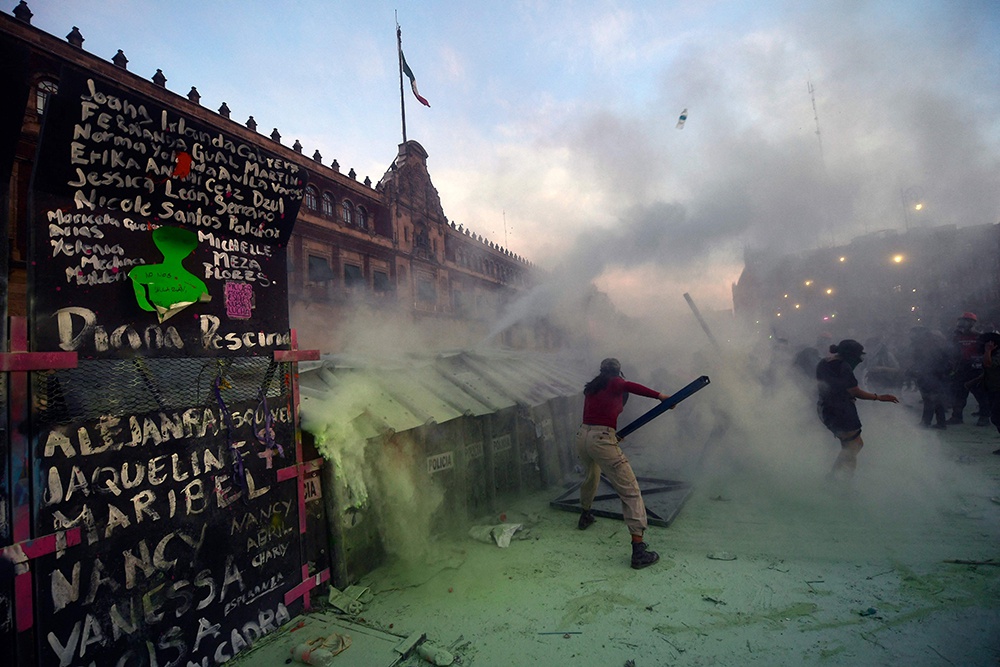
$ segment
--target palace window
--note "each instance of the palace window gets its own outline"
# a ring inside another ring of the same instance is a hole
[[[311,185],[306,187],[304,202],[306,209],[310,211],[316,211],[318,207],[317,192],[315,188]]]
[[[431,241],[427,230],[421,225],[420,227],[416,228],[414,242],[415,247],[430,250],[431,246]]]
[[[373,290],[378,293],[383,293],[391,291],[392,287],[390,282],[388,273],[384,271],[376,270],[373,273]]]
[[[308,281],[316,283],[329,281],[335,276],[327,258],[309,254],[308,259]]]
[[[344,286],[348,288],[363,287],[365,283],[363,273],[360,266],[344,263]]]
[[[58,87],[56,83],[50,80],[42,80],[37,84],[36,91],[36,111],[39,116],[42,116],[44,112],[50,97],[58,92]]]
[[[435,285],[433,281],[425,278],[417,278],[417,297],[420,302],[427,304],[432,304],[436,303],[437,297]]]
[[[356,210],[356,223],[359,228],[363,229],[367,229],[367,215],[366,211],[362,206],[358,206]]]
[[[345,225],[351,225],[353,217],[353,205],[349,201],[345,199],[342,203],[342,220]]]
[[[334,201],[332,195],[325,191],[322,196],[322,207],[321,212],[322,216],[331,219],[335,218],[334,207]]]

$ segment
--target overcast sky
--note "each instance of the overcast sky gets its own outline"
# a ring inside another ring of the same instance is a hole
[[[406,88],[407,136],[426,148],[430,172],[448,218],[573,281],[594,281],[629,315],[689,291],[703,308],[731,308],[730,286],[740,274],[744,247],[794,250],[846,242],[859,233],[924,225],[979,225],[1000,223],[1000,2],[993,0],[896,1],[618,2],[469,1],[177,0],[29,0],[34,26],[61,38],[78,25],[88,51],[107,60],[123,49],[130,71],[146,77],[162,68],[169,89],[183,96],[196,85],[203,105],[216,110],[225,101],[239,123],[253,114],[263,135],[277,127],[286,146],[299,139],[307,156],[319,149],[324,161],[378,180],[394,157],[402,136],[395,29],[398,14],[406,59],[430,108],[422,107]],[[675,127],[684,108],[689,114],[683,129]],[[3,0],[3,11],[12,12],[17,0]]]

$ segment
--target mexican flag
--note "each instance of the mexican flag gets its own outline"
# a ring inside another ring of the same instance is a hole
[[[425,106],[430,107],[429,102],[419,94],[414,74],[409,67],[401,50],[400,51],[400,55],[402,62],[403,71],[410,81],[412,91],[418,101]]]

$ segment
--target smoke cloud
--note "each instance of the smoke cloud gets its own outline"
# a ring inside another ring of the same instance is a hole
[[[948,7],[922,3],[901,14],[884,3],[855,3],[833,7],[777,4],[783,11],[716,21],[694,9],[689,12],[624,11],[634,22],[617,17],[615,34],[600,31],[601,11],[590,17],[592,27],[629,54],[640,44],[639,64],[617,62],[606,72],[595,71],[594,93],[586,103],[549,101],[543,109],[513,121],[495,147],[496,161],[479,164],[471,176],[445,169],[444,200],[459,220],[470,220],[473,196],[480,209],[504,208],[507,221],[528,232],[512,235],[514,248],[543,266],[584,262],[625,312],[638,315],[661,283],[676,284],[678,293],[700,294],[711,309],[731,307],[728,285],[739,276],[744,248],[791,252],[842,243],[869,231],[917,226],[993,224],[1000,220],[1000,198],[994,183],[1000,160],[1000,76],[991,65],[999,55],[987,32],[997,27],[998,11],[987,3],[970,2]],[[609,77],[620,68],[648,73],[635,90],[616,89]],[[642,40],[641,22],[697,28]],[[688,120],[682,130],[675,129],[676,115],[688,107]],[[920,200],[925,206],[907,221],[905,209]],[[628,279],[641,271],[644,287]],[[530,238],[530,253],[516,246]]]

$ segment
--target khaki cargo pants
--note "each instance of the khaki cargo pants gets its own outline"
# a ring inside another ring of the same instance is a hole
[[[576,449],[581,462],[586,472],[586,476],[580,488],[580,497],[581,507],[585,510],[590,510],[597,491],[602,471],[621,499],[624,521],[630,533],[636,535],[642,535],[647,526],[647,517],[643,501],[636,477],[626,457],[618,445],[615,429],[605,426],[595,426],[583,424],[579,429],[576,436]]]

